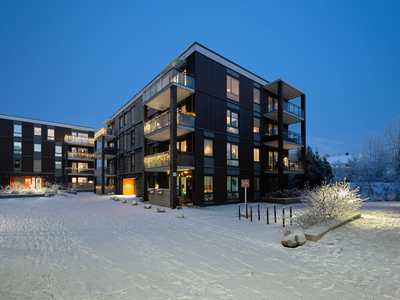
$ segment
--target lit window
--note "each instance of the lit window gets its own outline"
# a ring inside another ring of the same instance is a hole
[[[227,132],[235,134],[238,134],[239,132],[238,115],[239,114],[230,110],[227,110]]]
[[[255,133],[259,133],[260,131],[260,119],[255,117],[254,116],[253,123],[253,132]]]
[[[54,140],[54,129],[48,129],[47,138],[49,140]]]
[[[20,142],[14,142],[14,154],[22,154],[22,143]]]
[[[14,124],[14,137],[22,137],[22,126],[17,124]]]
[[[238,145],[227,143],[227,165],[230,166],[237,166],[239,165],[238,158]]]
[[[238,199],[239,197],[239,191],[238,193],[239,187],[239,181],[238,177],[227,176],[227,198],[228,200],[233,199]]]
[[[256,88],[253,88],[253,102],[259,104],[260,104],[260,90]]]
[[[61,157],[62,155],[62,146],[55,146],[55,156],[57,157]]]
[[[235,101],[239,102],[239,80],[229,75],[227,75],[227,98]]]
[[[37,136],[41,136],[41,127],[34,127],[34,135]]]
[[[259,149],[258,148],[254,148],[254,156],[253,154],[254,158],[254,162],[259,162]]]
[[[213,176],[204,176],[204,201],[213,201]]]
[[[41,152],[41,144],[34,144],[34,152]]]
[[[204,142],[204,155],[207,156],[213,156],[213,140],[205,139]]]
[[[55,164],[55,169],[62,169],[62,162],[56,161]]]
[[[177,149],[181,151],[182,152],[186,152],[187,150],[187,145],[186,140],[182,141],[177,142]]]

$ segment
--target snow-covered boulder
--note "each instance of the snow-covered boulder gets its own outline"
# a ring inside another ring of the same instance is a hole
[[[145,209],[151,209],[152,206],[147,204],[147,205],[144,206]]]
[[[137,206],[138,204],[139,203],[135,200],[132,200],[132,204],[133,206]]]
[[[120,199],[118,197],[114,197],[114,201],[119,201]]]
[[[126,199],[122,199],[121,203],[122,202],[123,203],[127,203],[127,200]]]
[[[115,197],[110,197],[109,200],[114,200]]]
[[[165,209],[161,207],[158,207],[157,210],[158,213],[165,213]]]
[[[287,247],[296,247],[302,245],[306,243],[306,239],[305,235],[302,230],[298,229],[296,229],[293,231],[282,240],[282,244]]]
[[[180,218],[184,218],[184,214],[182,209],[179,209],[178,212],[178,216],[176,217]]]

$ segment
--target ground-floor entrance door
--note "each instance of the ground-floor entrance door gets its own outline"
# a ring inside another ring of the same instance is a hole
[[[134,195],[134,179],[132,178],[123,178],[123,195]]]

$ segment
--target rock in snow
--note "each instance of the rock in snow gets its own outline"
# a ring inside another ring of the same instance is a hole
[[[133,206],[137,206],[138,204],[139,203],[135,200],[132,200],[132,204]]]
[[[119,201],[120,199],[118,197],[114,197],[114,201]]]
[[[145,205],[144,208],[147,209],[151,209],[152,206],[150,205]]]
[[[125,203],[127,203],[127,201],[128,200],[124,199],[120,202]]]
[[[157,210],[158,213],[165,213],[165,209],[160,207],[158,207]]]
[[[182,209],[179,209],[178,212],[178,216],[176,217],[180,218],[184,218],[184,214]]]
[[[302,245],[306,243],[306,238],[304,234],[300,229],[296,229],[288,235],[282,240],[282,244],[287,247],[296,247]]]

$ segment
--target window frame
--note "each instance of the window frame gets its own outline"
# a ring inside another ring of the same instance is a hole
[[[42,128],[38,126],[34,126],[34,136],[42,136]]]
[[[214,201],[214,196],[213,198],[214,191],[214,187],[213,189],[214,184],[213,175],[204,175],[203,180],[203,195],[204,201]],[[207,188],[211,187],[211,189],[206,189],[206,184],[207,182]],[[206,178],[210,178],[211,179],[206,181]]]
[[[260,162],[260,148],[254,147],[253,150],[253,162]],[[257,161],[256,159],[257,157]]]
[[[255,87],[253,87],[253,103],[260,104],[260,89],[259,89]],[[255,96],[258,94],[258,97]]]
[[[22,154],[22,142],[16,141],[14,141],[13,144],[13,153],[16,154]],[[19,150],[16,150],[16,148],[19,148]],[[18,146],[19,143],[19,147],[15,147]]]
[[[54,141],[55,139],[55,129],[51,128],[48,128],[47,133],[47,140]],[[52,132],[52,134],[49,133]]]
[[[239,177],[235,176],[229,176],[228,174],[227,179],[227,198],[228,200],[239,199]],[[233,186],[234,178],[236,181],[236,189],[234,189],[234,184]]]
[[[213,139],[204,139],[204,156],[211,157],[215,156],[213,154],[214,153],[213,148]],[[211,143],[210,148],[210,152],[211,154],[206,154],[209,152],[206,152],[206,141],[210,142]]]
[[[227,143],[227,165],[230,166],[239,166],[239,144],[228,142]],[[235,153],[234,154],[234,150],[235,148],[237,152]],[[235,157],[232,156],[235,155]]]
[[[34,143],[34,152],[39,153],[43,152],[42,151],[42,145],[38,143]]]
[[[20,124],[14,124],[14,129],[13,136],[16,137],[22,137],[22,125]],[[15,129],[19,128],[19,131]]]
[[[239,112],[228,109],[227,110],[226,116],[227,118],[227,132],[232,134],[239,135]],[[237,122],[236,126],[232,126],[235,122],[231,120],[234,119],[232,115],[234,114],[236,115],[236,124]]]
[[[258,133],[259,135],[260,131],[260,118],[256,117],[253,117],[253,133]],[[259,124],[256,124],[257,123]]]
[[[227,75],[226,79],[227,81],[226,86],[226,90],[227,94],[226,95],[227,99],[228,99],[232,100],[236,102],[240,102],[240,85],[239,79],[229,74],[225,74]],[[233,92],[234,84],[232,83],[236,83],[237,81],[237,94]]]
[[[61,170],[62,168],[62,162],[60,161],[55,161],[55,170]],[[58,166],[60,167],[57,167]]]

